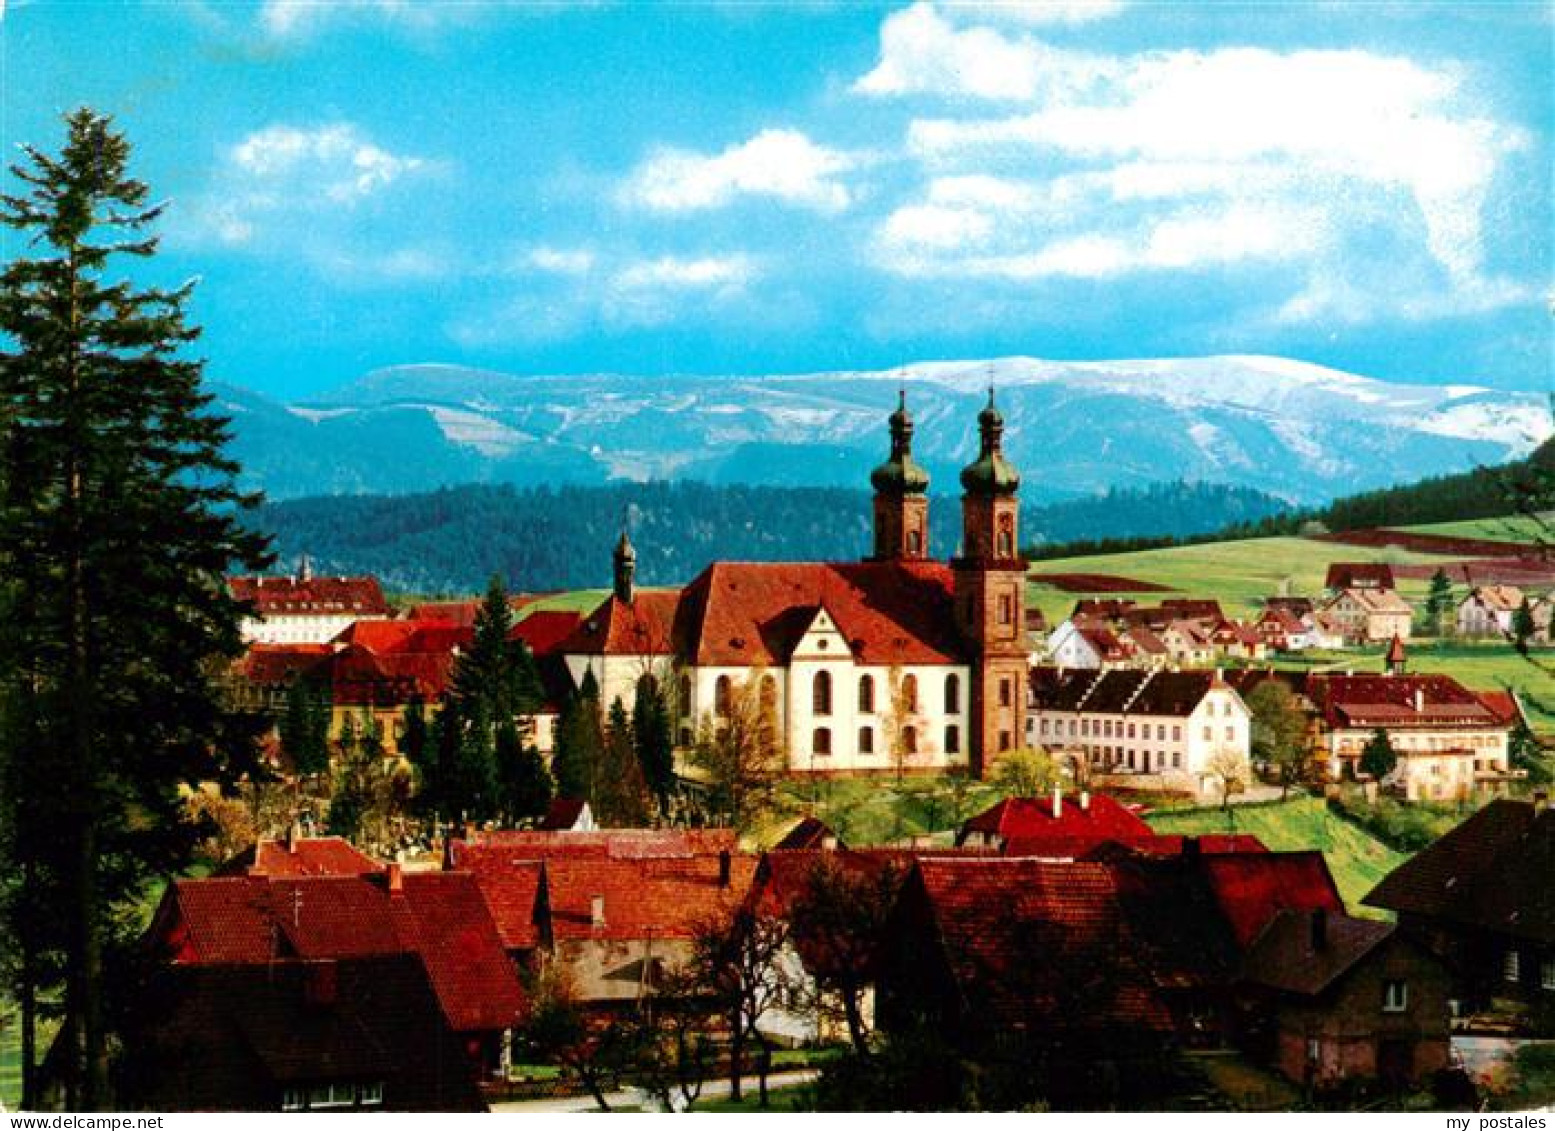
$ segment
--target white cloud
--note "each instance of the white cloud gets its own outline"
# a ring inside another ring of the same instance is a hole
[[[238,173],[261,185],[288,184],[296,190],[321,192],[330,201],[348,205],[369,196],[409,173],[423,169],[426,163],[419,157],[395,155],[364,139],[355,126],[344,123],[309,129],[275,124],[250,135],[230,150],[230,161]]]
[[[620,290],[632,291],[674,289],[695,289],[743,285],[755,275],[754,265],[748,257],[738,255],[727,257],[710,256],[697,258],[669,256],[629,263],[616,272],[612,280],[613,286]]]
[[[395,25],[412,28],[428,28],[449,20],[468,18],[475,6],[443,0],[265,0],[259,11],[260,24],[266,33],[276,38],[298,37],[309,34],[328,22],[342,18],[361,17],[375,18]]]
[[[532,248],[524,258],[529,266],[544,272],[562,275],[583,275],[591,272],[596,260],[595,252],[586,248],[565,249],[547,246]]]
[[[1061,93],[1073,87],[1090,85],[1106,77],[1108,60],[1054,48],[1027,36],[1013,38],[986,26],[958,28],[932,4],[923,0],[893,14],[882,24],[880,57],[876,66],[853,85],[856,92],[873,96],[930,95],[1023,101]]]
[[[656,152],[632,175],[623,193],[628,201],[656,210],[685,211],[723,207],[740,195],[763,196],[819,211],[832,212],[846,208],[852,199],[848,188],[836,179],[856,163],[850,155],[813,143],[803,132],[771,128],[714,156],[669,147]]]

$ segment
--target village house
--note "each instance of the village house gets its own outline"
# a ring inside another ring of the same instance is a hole
[[[699,727],[726,718],[741,688],[754,684],[793,774],[846,774],[941,770],[963,763],[980,775],[1004,752],[1019,746],[1026,726],[1023,685],[1031,651],[1026,629],[1026,564],[1018,554],[1019,474],[1003,454],[1004,421],[991,398],[978,418],[979,454],[962,472],[962,554],[947,564],[930,559],[927,541],[928,476],[911,455],[913,424],[903,402],[890,417],[891,454],[874,472],[874,553],[862,563],[714,563],[682,589],[637,589],[635,552],[624,533],[615,551],[613,591],[559,648],[577,685],[591,672],[607,705],[619,697],[629,707],[643,679],[655,680],[670,693],[680,748],[692,745]]]
[[[1119,636],[1103,621],[1079,617],[1063,621],[1048,635],[1047,652],[1050,662],[1057,667],[1092,670],[1128,665],[1134,658],[1137,645],[1133,638]]]
[[[1291,1080],[1320,1092],[1350,1080],[1378,1079],[1387,1087],[1421,1086],[1449,1062],[1448,976],[1444,964],[1391,923],[1318,910],[1280,912],[1259,935],[1244,960],[1241,978],[1244,1040],[1250,1051],[1272,1064]]]
[[[1172,857],[1123,856],[1103,861],[1005,857],[935,857],[916,860],[886,935],[877,994],[877,1018],[888,1031],[927,1027],[990,1073],[1002,1070],[1028,1077],[1055,1108],[1100,1107],[1170,1092],[1177,1049],[1221,1045],[1235,1036],[1234,989],[1243,954],[1282,910],[1343,912],[1342,903],[1319,853],[1199,853],[1195,849]]]
[[[1474,587],[1456,608],[1456,628],[1458,635],[1471,638],[1512,638],[1514,631],[1514,618],[1525,599],[1523,590],[1506,584]]]
[[[1388,784],[1409,800],[1456,800],[1502,786],[1514,777],[1509,756],[1510,721],[1483,698],[1447,675],[1410,675],[1403,672],[1402,643],[1395,642],[1393,671],[1385,675],[1315,674],[1306,680],[1305,691],[1320,717],[1327,774],[1333,782],[1357,777],[1362,751],[1379,730],[1385,732],[1398,761]]]
[[[1412,633],[1413,607],[1391,587],[1343,588],[1320,610],[1337,629],[1347,644],[1361,644],[1388,641],[1394,638],[1409,639]]]
[[[1228,769],[1235,767],[1245,783],[1250,773],[1250,712],[1236,691],[1215,671],[1066,671],[1049,667],[1033,668],[1029,678],[1030,714],[1027,741],[1070,761],[1080,775],[1088,775],[1093,783],[1105,781],[1140,785],[1213,797]]]
[[[510,956],[524,968],[558,965],[578,1002],[596,1015],[615,1016],[653,992],[664,969],[686,963],[698,935],[734,911],[746,897],[758,861],[738,850],[731,830],[605,830],[593,832],[494,832],[449,842],[446,865],[472,874]]]
[[[1030,846],[1039,842],[1050,845],[1094,847],[1105,841],[1131,842],[1154,835],[1152,830],[1138,815],[1110,797],[1084,790],[1066,799],[1062,790],[1056,786],[1051,798],[1007,797],[963,823],[955,838],[957,847],[984,848],[1010,853],[1012,841]]]
[[[258,874],[175,881],[168,887],[147,934],[152,945],[168,956],[171,967],[211,971],[196,985],[220,987],[223,970],[238,970],[237,983],[247,984],[245,971],[263,971],[277,963],[298,963],[306,991],[352,1009],[366,1008],[345,998],[342,987],[355,982],[357,965],[409,960],[427,981],[439,1010],[441,1024],[427,1029],[434,1045],[442,1031],[452,1036],[463,1055],[460,1071],[476,1082],[504,1070],[511,1032],[522,1023],[527,1007],[514,964],[509,959],[473,876],[455,872],[404,872],[397,863],[376,874]],[[318,1071],[327,1071],[336,1057],[348,1058],[359,1033],[329,1025],[339,1048],[319,1050]],[[273,1008],[284,1013],[296,984],[278,980]]]
[[[252,607],[240,624],[244,642],[271,644],[327,643],[357,620],[386,619],[393,616],[376,577],[316,577],[306,556],[293,576],[236,576],[228,579],[228,588],[233,598]]]
[[[1397,587],[1393,567],[1387,563],[1373,562],[1331,562],[1327,569],[1324,586],[1331,594],[1350,589],[1361,590],[1393,590]]]
[[[1364,904],[1395,913],[1402,932],[1444,960],[1453,976],[1452,996],[1462,1029],[1555,1039],[1555,867],[1555,815],[1542,793],[1534,801],[1494,800],[1394,870],[1364,898]]]

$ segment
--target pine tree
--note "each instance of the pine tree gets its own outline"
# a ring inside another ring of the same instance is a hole
[[[1527,656],[1529,645],[1537,630],[1529,600],[1525,597],[1514,612],[1511,624],[1514,648],[1523,656]]]
[[[474,622],[474,637],[470,649],[459,656],[452,677],[452,696],[470,717],[478,709],[493,726],[512,720],[518,709],[517,667],[512,643],[509,639],[513,625],[512,610],[500,575],[494,575],[489,582],[486,594]]]
[[[601,727],[598,684],[591,671],[587,671],[576,694],[570,697],[559,720],[552,769],[558,797],[594,801],[604,743]]]
[[[1434,635],[1442,635],[1446,616],[1451,612],[1453,605],[1451,581],[1445,571],[1439,568],[1432,576],[1424,609],[1428,628]]]
[[[637,756],[629,717],[621,700],[618,696],[613,701],[607,716],[600,771],[593,800],[597,816],[604,825],[616,827],[638,827],[647,823],[649,812],[649,794]]]
[[[59,1059],[72,1111],[108,1107],[108,1048],[102,993],[105,948],[153,878],[186,867],[201,834],[186,818],[180,787],[200,781],[230,782],[255,761],[259,722],[228,710],[214,685],[223,660],[240,654],[240,609],[222,582],[225,573],[266,565],[265,540],[242,530],[239,512],[253,502],[232,487],[237,467],[222,454],[228,432],[201,387],[201,364],[186,353],[198,334],[183,314],[191,284],[168,291],[104,279],[127,261],[148,261],[158,248],[147,186],[128,175],[129,143],[104,117],[84,108],[66,115],[67,140],[58,158],[25,146],[25,161],[11,169],[23,188],[0,201],[0,217],[35,254],[10,262],[0,280],[0,415],[0,554],[10,581],[0,615],[0,653],[10,653],[19,674],[2,692],[21,701],[26,748],[6,743],[11,763],[22,757],[49,766],[45,794],[15,800],[48,821],[51,833],[10,863],[37,884],[46,872],[60,881],[52,893],[69,925],[64,948],[64,1041]],[[36,788],[24,772],[6,784]],[[50,861],[24,858],[48,850]]]
[[[659,681],[650,675],[645,675],[638,681],[631,719],[631,730],[636,757],[642,777],[655,798],[661,815],[667,814],[670,798],[675,788],[677,779],[674,762],[672,721],[669,707]]]
[[[431,753],[431,732],[425,704],[419,696],[413,696],[402,712],[402,730],[400,742],[400,751],[418,774],[424,775],[428,759]]]
[[[320,692],[299,677],[288,686],[283,714],[278,724],[279,737],[282,749],[291,760],[294,770],[299,776],[310,777],[327,772],[329,765],[328,734],[330,722],[330,711]]]
[[[524,743],[515,727],[506,727],[497,731],[496,757],[504,808],[514,822],[541,817],[546,813],[554,794],[554,783],[538,750]]]
[[[463,821],[484,821],[496,815],[499,804],[497,785],[497,766],[494,731],[483,711],[477,706],[469,716],[462,716],[453,769],[445,782],[445,803],[451,816]]]
[[[1361,770],[1379,782],[1392,773],[1397,763],[1397,756],[1386,730],[1378,727],[1363,749],[1359,761]]]

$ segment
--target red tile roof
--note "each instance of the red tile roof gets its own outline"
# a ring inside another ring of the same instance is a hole
[[[965,662],[966,650],[955,627],[952,570],[942,563],[760,563],[720,562],[710,566],[683,590],[640,590],[630,605],[609,596],[558,649],[571,654],[680,654],[700,665],[750,666],[784,664],[819,609],[825,607],[850,645],[856,661],[869,664]]]
[[[525,1006],[515,971],[472,876],[456,873],[413,873],[402,876],[402,891],[390,892],[390,876],[243,877],[177,881],[169,887],[153,927],[153,935],[170,948],[174,962],[189,964],[260,964],[283,958],[345,959],[413,953],[421,960],[451,1028],[462,1031],[511,1027]]]
[[[384,871],[383,866],[339,836],[288,840],[262,840],[223,865],[216,874],[225,876],[252,875],[276,877],[333,875],[358,876]]]
[[[1056,816],[1052,798],[1006,798],[965,822],[957,837],[957,843],[963,843],[971,833],[982,833],[1004,841],[1063,838],[1097,842],[1108,839],[1135,839],[1153,836],[1152,828],[1132,811],[1104,794],[1092,794],[1083,808],[1079,796],[1071,795],[1064,798]]]
[[[300,677],[310,676],[326,664],[333,653],[331,645],[312,643],[282,644],[254,643],[237,664],[237,672],[243,679],[256,686],[282,687]]]
[[[1497,725],[1497,717],[1478,696],[1448,675],[1321,675],[1309,676],[1306,693],[1324,714],[1328,726],[1359,728],[1407,726],[1441,728]]]
[[[822,821],[812,816],[805,816],[792,827],[774,846],[774,851],[789,850],[835,848],[841,846],[841,842],[834,831]]]
[[[581,612],[569,610],[540,610],[523,617],[514,626],[509,639],[522,640],[536,657],[549,655],[559,650],[560,645],[575,633],[584,619]]]
[[[228,578],[228,590],[235,599],[254,604],[256,614],[266,617],[308,615],[389,616],[390,610],[376,577],[275,577],[237,576]]]
[[[522,858],[501,849],[454,842],[450,847],[450,865],[473,874],[505,948],[510,951],[533,949],[542,943],[543,933],[537,901],[542,884],[543,860]]]
[[[573,798],[557,798],[552,800],[545,815],[538,825],[536,830],[544,832],[567,831],[573,830],[588,807],[587,800]]]
[[[1281,910],[1307,911],[1321,908],[1333,914],[1344,914],[1344,904],[1321,852],[1262,852],[1203,854],[1199,863],[1226,918],[1230,922],[1239,945],[1246,948]]]
[[[1336,562],[1329,565],[1325,581],[1325,588],[1332,590],[1371,588],[1392,589],[1396,587],[1392,567],[1384,563],[1354,563]]]

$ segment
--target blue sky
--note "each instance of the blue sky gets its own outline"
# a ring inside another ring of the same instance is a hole
[[[287,397],[310,396],[380,365],[443,360],[523,372],[771,372],[890,366],[912,360],[1017,354],[1073,359],[1249,352],[1283,354],[1383,377],[1545,390],[1551,385],[1552,28],[1549,4],[1167,4],[1109,0],[958,4],[594,3],[87,3],[13,0],[3,8],[2,141],[58,146],[57,113],[83,102],[114,115],[137,146],[137,170],[170,205],[158,277],[201,277],[195,307],[212,376]]]

